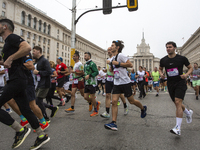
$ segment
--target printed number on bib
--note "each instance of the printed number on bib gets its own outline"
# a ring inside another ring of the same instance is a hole
[[[143,81],[143,77],[139,77],[139,81]]]
[[[119,79],[120,78],[119,73],[119,71],[114,71],[114,75],[115,79]]]
[[[130,81],[133,83],[136,81],[132,80]]]
[[[107,79],[107,81],[113,81],[113,77],[112,76],[108,76]]]
[[[41,79],[41,76],[40,75],[36,75],[37,77],[37,81],[38,83]]]
[[[197,75],[193,75],[193,78],[198,78]]]
[[[179,74],[178,68],[170,68],[172,69],[167,69],[167,72],[169,77],[178,76]]]
[[[8,69],[6,67],[5,72],[5,78],[7,82],[9,79]]]
[[[159,81],[155,82],[153,83],[155,84],[159,83],[157,82]]]
[[[78,84],[78,79],[74,79],[74,84]]]

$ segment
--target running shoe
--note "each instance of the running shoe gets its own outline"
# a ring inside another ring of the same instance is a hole
[[[196,96],[196,100],[199,100],[198,97],[199,96]]]
[[[10,114],[11,112],[12,114],[12,110],[9,108],[10,109],[6,109],[6,112]]]
[[[89,103],[89,112],[91,112],[93,108],[92,104],[90,105]]]
[[[50,137],[48,137],[47,133],[46,136],[45,134],[43,138],[38,138],[38,136],[33,146],[30,147],[30,150],[36,150],[42,146],[43,145],[47,143],[50,139]]]
[[[144,93],[143,98],[145,98],[146,94],[145,95]]]
[[[67,109],[65,109],[65,112],[70,113],[74,113],[75,109],[72,109],[71,107]]]
[[[128,104],[126,108],[124,108],[124,115],[128,115],[129,110],[128,109]]]
[[[104,96],[106,96],[106,93],[101,94]]]
[[[97,111],[99,111],[101,102],[99,101],[97,101]]]
[[[192,118],[193,112],[192,110],[189,110],[190,114],[188,115],[186,115],[186,121],[187,123],[191,123],[192,122]]]
[[[30,134],[31,130],[30,128],[24,127],[24,130],[21,132],[16,132],[15,139],[14,137],[15,140],[12,146],[13,149],[19,147],[24,141],[29,134]]]
[[[46,130],[50,125],[47,121],[45,125],[44,125],[40,123],[39,123],[42,131]],[[36,132],[36,130],[33,130],[33,132]]]
[[[28,125],[29,124],[28,120],[24,121],[24,123],[21,119],[20,125],[23,126],[23,127]]]
[[[55,107],[53,107],[50,117],[53,118],[56,114],[59,109],[59,107],[57,106]]]
[[[97,116],[98,114],[98,112],[94,111],[93,112],[90,116],[91,117]]]
[[[110,118],[110,114],[109,114],[105,111],[104,113],[100,115],[101,117],[106,118]]]
[[[120,99],[117,104],[119,106],[121,103]]]
[[[181,134],[181,130],[177,127],[179,126],[175,126],[174,128],[169,131],[172,133],[180,136]]]
[[[63,100],[56,106],[65,106],[65,101]]]
[[[141,110],[141,118],[147,117],[146,116],[147,106],[143,106],[143,108],[145,109]]]
[[[156,94],[156,98],[157,97],[160,95]]]
[[[105,124],[104,126],[105,128],[113,131],[117,131],[118,129],[116,124],[112,122],[108,124]]]
[[[45,118],[46,122],[50,123],[51,122],[49,118],[47,117]]]

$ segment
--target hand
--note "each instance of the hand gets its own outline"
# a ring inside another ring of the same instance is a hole
[[[84,79],[84,78],[82,78],[81,80],[83,83]]]
[[[187,77],[187,75],[183,74],[179,76],[183,79],[186,79]]]
[[[107,60],[106,63],[109,64],[110,62],[110,60]]]
[[[72,70],[72,71],[69,72],[74,73],[76,72]]]
[[[61,73],[61,71],[59,70],[56,71],[59,73]]]
[[[6,68],[10,68],[13,61],[12,62],[12,58],[11,60],[9,56],[6,61],[4,63],[4,67]]]
[[[164,79],[165,79],[165,77],[162,73],[161,78]]]
[[[71,82],[73,79],[70,79]]]
[[[89,75],[88,74],[85,78],[85,80],[88,80],[89,79]]]
[[[36,76],[39,72],[39,71],[35,69],[33,72]]]
[[[112,61],[112,64],[115,65],[119,65],[119,62],[115,61]]]

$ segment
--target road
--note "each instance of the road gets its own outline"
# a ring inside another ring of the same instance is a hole
[[[63,110],[70,107],[70,102],[60,108],[55,117],[51,119],[50,127],[45,131],[51,138],[50,142],[42,147],[41,150],[133,150],[186,150],[200,150],[200,100],[195,100],[194,92],[193,89],[189,88],[185,97],[184,103],[186,107],[192,109],[194,112],[193,117],[193,121],[191,124],[187,124],[184,116],[182,124],[181,136],[177,136],[170,133],[169,130],[175,126],[175,105],[171,100],[167,92],[160,92],[159,97],[155,97],[156,92],[149,93],[144,99],[140,100],[143,105],[147,105],[148,109],[146,118],[140,118],[140,110],[133,105],[128,104],[129,110],[129,114],[125,117],[123,113],[124,111],[122,103],[119,107],[118,120],[117,118],[118,131],[112,131],[104,129],[104,124],[111,122],[111,118],[107,119],[101,118],[100,115],[95,117],[90,117],[91,112],[88,111],[88,103],[78,94],[75,106],[75,113],[71,114],[68,114]],[[11,128],[0,123],[0,135],[2,136],[0,139],[0,150],[7,150],[11,149],[11,146],[14,141],[13,136],[14,138],[15,132]],[[29,148],[34,142],[36,138],[36,134],[32,132],[18,149],[25,150]],[[97,95],[97,99],[101,102],[100,114],[105,111],[105,98],[101,95]],[[20,117],[13,113],[10,115],[18,121],[20,121]],[[55,105],[59,103],[58,101],[54,100]],[[46,110],[49,115],[51,110]],[[135,97],[137,99],[138,95],[137,93]]]

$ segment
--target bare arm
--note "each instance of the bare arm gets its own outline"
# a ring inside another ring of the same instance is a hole
[[[119,63],[121,67],[128,67],[132,68],[133,67],[132,63],[128,60],[127,59],[126,63],[120,63],[116,61],[113,61],[112,64],[115,65],[119,65]]]
[[[35,68],[32,61],[27,61],[29,62],[24,63],[24,67],[25,65],[27,69],[30,70],[34,70]]]
[[[0,71],[0,75],[5,74],[5,70],[1,70],[3,71]]]
[[[193,68],[191,64],[187,66],[188,70],[189,71],[185,74],[180,75],[180,76],[182,79],[186,79],[188,75],[189,75],[193,72]]]
[[[54,70],[53,75],[50,76],[52,77],[57,77],[58,76],[56,70],[55,72]]]
[[[163,74],[163,67],[159,67],[159,73],[162,79],[166,78],[165,77]]]

